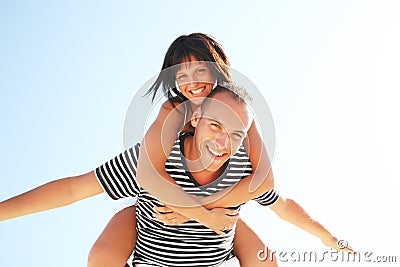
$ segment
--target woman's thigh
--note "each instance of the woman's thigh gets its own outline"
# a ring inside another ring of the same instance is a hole
[[[269,259],[264,260],[259,256],[263,254],[259,251],[264,251],[266,247],[264,243],[252,229],[240,218],[237,223],[235,236],[234,241],[234,253],[238,258],[240,262],[240,267],[255,267],[259,266],[278,267],[276,259],[273,260]]]
[[[135,206],[130,206],[120,211],[113,216],[94,244],[89,254],[88,263],[88,267],[119,266],[124,266],[131,255],[136,243],[137,234],[136,231],[136,221]]]

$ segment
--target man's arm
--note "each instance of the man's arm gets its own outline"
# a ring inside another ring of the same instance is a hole
[[[286,221],[295,225],[309,233],[323,240],[330,239],[333,237],[330,232],[326,229],[318,222],[313,219],[298,203],[291,199],[286,199],[281,196],[275,204],[269,207],[281,218]]]
[[[291,199],[286,199],[281,196],[274,205],[269,207],[282,219],[290,223],[319,238],[325,245],[333,248],[339,250],[337,243],[338,239],[334,236],[321,224],[310,216],[298,203]],[[343,248],[345,252],[353,252],[352,247]]]
[[[40,186],[36,188],[4,201],[0,202],[0,220],[6,220],[21,216],[68,205],[80,200],[102,193],[103,191],[93,171],[92,171],[82,175],[59,179]]]

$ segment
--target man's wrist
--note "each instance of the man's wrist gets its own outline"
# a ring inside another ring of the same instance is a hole
[[[320,235],[320,239],[323,241],[329,241],[334,240],[337,238],[332,235],[333,234],[328,233],[324,233],[321,237]]]

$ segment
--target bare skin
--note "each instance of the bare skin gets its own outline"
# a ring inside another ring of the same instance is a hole
[[[136,244],[136,222],[135,207],[131,206],[122,210],[114,215],[96,241],[90,251],[88,259],[88,267],[98,267],[102,266],[106,267],[115,266],[125,266]]]

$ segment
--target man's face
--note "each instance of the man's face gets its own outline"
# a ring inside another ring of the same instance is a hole
[[[221,92],[216,94],[213,98],[208,99],[208,101],[201,112],[200,118],[193,120],[192,125],[196,128],[194,138],[197,156],[203,168],[209,171],[218,171],[228,159],[237,151],[246,135],[252,121],[252,113],[246,105],[238,102],[231,97],[231,95],[225,92]]]

